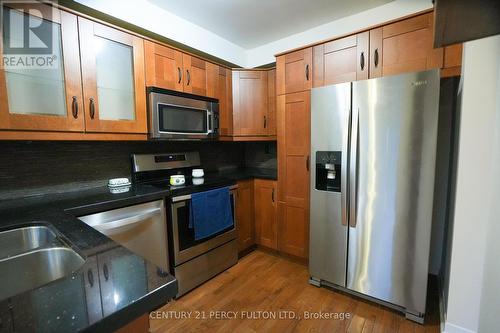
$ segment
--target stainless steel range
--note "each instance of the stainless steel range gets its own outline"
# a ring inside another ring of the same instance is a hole
[[[202,178],[194,178],[190,177],[192,169],[200,167],[200,160],[198,152],[184,152],[168,154],[137,154],[132,156],[133,181],[136,186],[153,187],[160,189],[169,188],[171,195],[166,201],[170,272],[177,278],[179,289],[177,297],[182,295],[238,262],[237,248],[237,225],[235,217],[236,206],[237,186],[234,181],[216,176],[206,175]],[[191,200],[194,193],[215,189],[228,186],[230,190],[231,211],[233,224],[228,227],[208,237],[196,240],[193,228],[190,225],[190,210]],[[178,186],[170,186],[169,181],[170,176],[179,174],[185,175],[186,180],[185,184]]]

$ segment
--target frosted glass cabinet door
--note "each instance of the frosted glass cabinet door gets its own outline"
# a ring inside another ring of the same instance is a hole
[[[78,18],[79,23],[80,43],[82,62],[83,85],[86,125],[86,132],[135,133],[147,133],[145,89],[143,40],[123,32],[82,18]]]
[[[8,58],[11,53],[6,52],[7,47],[18,47],[23,45],[23,22],[28,19],[31,26],[37,25],[43,40],[52,40],[49,51],[55,66],[36,68],[28,66],[7,66],[0,69],[0,128],[23,130],[84,131],[83,107],[78,46],[77,23],[76,16],[65,12],[53,9],[49,6],[41,4],[30,4],[29,8],[37,7],[38,11],[31,11],[32,15],[25,14],[24,8],[19,4],[11,4],[3,7],[1,23],[2,27],[2,39],[1,50]],[[17,65],[24,58],[15,57]],[[47,59],[43,55],[38,58],[37,62]],[[23,55],[28,52],[16,52]],[[39,56],[27,54],[27,56]]]

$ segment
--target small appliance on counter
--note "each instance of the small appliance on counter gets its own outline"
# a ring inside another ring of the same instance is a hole
[[[226,269],[237,263],[238,258],[237,241],[237,227],[235,218],[237,186],[235,181],[218,176],[206,175],[200,167],[200,159],[198,151],[166,154],[133,154],[132,159],[132,177],[135,188],[139,191],[143,188],[150,187],[169,190],[171,196],[166,201],[170,272],[175,276],[178,282],[178,290],[177,298],[181,296]],[[221,222],[216,219],[215,223],[219,229],[200,238],[200,234],[193,223],[193,213],[196,201],[206,193],[205,200],[211,200],[206,206],[215,213],[210,215],[213,223],[213,216],[218,214],[221,203],[227,214],[221,215]],[[171,179],[184,179],[184,183],[171,185]]]

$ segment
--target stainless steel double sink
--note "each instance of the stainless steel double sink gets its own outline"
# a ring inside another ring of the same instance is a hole
[[[84,264],[85,259],[70,247],[53,229],[43,225],[33,225],[0,232],[0,300],[31,290],[68,275],[77,270]]]

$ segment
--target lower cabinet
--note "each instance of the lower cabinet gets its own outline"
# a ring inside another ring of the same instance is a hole
[[[276,181],[268,180],[256,179],[254,183],[255,222],[256,238],[256,243],[271,249],[277,249],[277,199],[276,190],[277,186]]]
[[[240,253],[255,245],[261,245],[267,248],[278,250],[277,207],[277,182],[272,180],[257,179],[253,180],[238,181],[237,210],[236,214],[238,229],[238,249]]]
[[[254,206],[254,181],[252,180],[238,181],[236,216],[236,221],[238,229],[238,251],[240,252],[247,249],[255,244]]]

